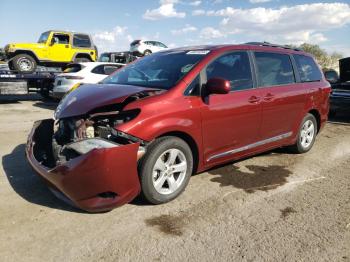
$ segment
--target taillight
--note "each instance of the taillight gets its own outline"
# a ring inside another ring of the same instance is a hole
[[[84,77],[78,76],[64,76],[65,79],[78,80],[84,79]]]

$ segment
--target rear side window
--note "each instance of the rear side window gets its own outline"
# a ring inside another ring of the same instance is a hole
[[[320,81],[322,78],[322,74],[314,59],[308,56],[300,55],[294,55],[294,58],[296,62],[298,71],[300,76],[301,82],[309,82]]]
[[[290,56],[286,54],[271,53],[263,52],[255,52],[255,57],[257,69],[258,80],[259,86],[267,86],[284,85],[292,83],[295,83],[295,78]]]
[[[73,65],[68,65],[64,71],[62,72],[67,73],[75,73],[80,71],[83,67],[82,65],[78,64],[71,64]]]
[[[114,72],[119,68],[121,67],[114,65],[100,65],[96,67],[90,72],[97,74],[108,75],[109,75]]]
[[[99,74],[105,74],[104,69],[104,65],[101,65],[97,66],[91,70],[92,73]]]
[[[116,70],[121,67],[116,66],[113,66],[105,65],[104,68],[104,73],[107,75],[109,75],[116,71]]]
[[[232,91],[248,89],[253,88],[253,83],[252,76],[249,59],[247,52],[231,52],[233,53],[226,54],[214,60],[206,69],[207,79],[216,78],[222,78],[226,80],[230,81]]]
[[[90,39],[88,35],[79,34],[75,34],[73,37],[73,46],[78,47],[91,47],[91,43]]]

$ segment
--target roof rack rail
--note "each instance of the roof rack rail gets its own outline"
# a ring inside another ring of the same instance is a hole
[[[284,45],[280,45],[274,44],[267,42],[248,42],[244,44],[251,45],[257,45],[262,46],[275,47],[280,48],[293,50],[298,51],[303,51],[299,48],[291,47]]]

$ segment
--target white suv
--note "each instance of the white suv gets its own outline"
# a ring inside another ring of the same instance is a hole
[[[168,48],[167,46],[160,42],[156,41],[134,40],[130,45],[130,51],[133,55],[142,56],[146,56],[151,54],[152,53],[163,50]]]

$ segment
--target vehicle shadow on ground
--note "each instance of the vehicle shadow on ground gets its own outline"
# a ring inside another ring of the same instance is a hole
[[[45,183],[42,179],[36,175],[26,160],[25,153],[25,144],[19,144],[10,154],[3,156],[2,161],[3,168],[10,184],[16,193],[24,199],[29,202],[35,204],[65,211],[81,213],[86,213],[86,212],[70,206],[58,199],[50,192]]]

